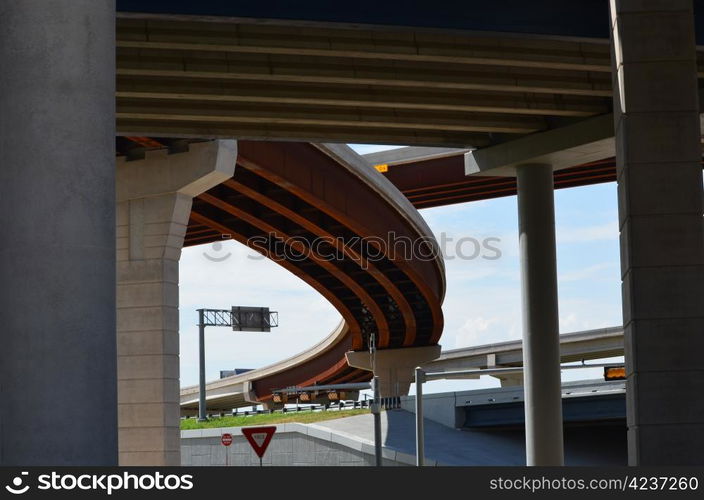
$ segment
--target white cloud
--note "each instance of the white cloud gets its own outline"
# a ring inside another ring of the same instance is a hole
[[[615,219],[607,222],[593,225],[570,227],[561,227],[557,228],[556,233],[557,244],[578,243],[582,243],[612,240],[618,240],[619,232],[618,221]]]
[[[586,267],[581,269],[559,274],[558,279],[559,282],[571,282],[585,280],[596,275],[601,271],[615,268],[618,264],[611,262],[605,262]]]
[[[559,310],[560,332],[564,333],[610,327],[622,325],[622,311],[620,301],[613,301],[606,298],[583,298],[579,299],[561,298],[559,305]]]
[[[481,344],[486,340],[486,335],[490,326],[497,323],[500,319],[496,317],[492,318],[486,318],[482,316],[472,318],[468,318],[456,334],[455,337],[455,348],[459,348]]]

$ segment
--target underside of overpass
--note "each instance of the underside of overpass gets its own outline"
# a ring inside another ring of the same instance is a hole
[[[297,20],[285,8],[263,20],[254,6],[223,7],[223,2],[116,2],[94,2],[87,0],[29,0],[8,5],[0,22],[0,62],[11,69],[0,78],[0,145],[6,165],[0,173],[0,221],[7,234],[2,245],[0,311],[5,326],[1,359],[0,464],[115,464],[119,437],[122,464],[178,464],[178,260],[182,246],[212,242],[228,235],[273,258],[277,241],[288,240],[292,249],[308,249],[315,238],[385,237],[390,230],[413,238],[433,237],[415,208],[519,194],[524,302],[524,363],[527,367],[526,410],[528,464],[561,464],[559,445],[541,449],[561,419],[555,376],[559,357],[552,189],[618,180],[619,191],[630,463],[639,464],[700,463],[704,405],[677,396],[702,388],[700,346],[704,290],[700,110],[697,96],[704,58],[696,48],[692,0],[653,2],[650,8],[635,0],[612,0],[596,10],[591,2],[547,2],[506,11],[493,22],[489,14],[502,6],[466,2],[479,16],[420,15],[414,5],[383,26],[359,13],[346,17],[302,10]],[[404,352],[435,346],[441,338],[444,279],[442,259],[402,260],[386,253],[372,262],[369,248],[330,245],[320,249],[340,256],[332,263],[316,252],[278,262],[327,297],[345,321],[311,356],[297,357],[285,371],[272,371],[250,387],[255,399],[265,401],[277,385],[365,380],[370,373],[348,365],[343,353],[368,349],[372,331],[380,350]],[[363,160],[335,142],[460,148],[460,153]],[[34,429],[52,426],[54,457],[46,454],[45,436],[25,439]],[[58,418],[37,409],[71,407]],[[383,176],[374,171],[373,164],[388,165]],[[118,156],[117,191],[115,176],[115,136]]]

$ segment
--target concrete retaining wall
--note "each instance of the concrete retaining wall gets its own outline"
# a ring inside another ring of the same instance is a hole
[[[262,461],[265,466],[374,466],[374,443],[342,432],[333,432],[327,428],[311,424],[286,423],[277,425],[277,430]],[[259,466],[259,459],[253,451],[241,432],[241,427],[181,431],[181,461],[184,466]],[[385,466],[414,465],[415,457],[384,448],[383,453]],[[230,433],[233,437],[232,446],[226,447],[221,444],[222,433]]]
[[[453,392],[429,394],[423,395],[423,414],[425,419],[435,422],[454,429],[462,426],[464,419],[464,412],[462,408],[457,408],[457,393]],[[415,414],[415,396],[401,396],[400,408]]]

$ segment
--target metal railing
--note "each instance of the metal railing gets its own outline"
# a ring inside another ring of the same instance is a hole
[[[207,413],[208,418],[223,418],[229,416],[241,416],[248,417],[257,415],[272,414],[280,414],[306,412],[339,411],[344,411],[358,409],[371,408],[372,399],[368,400],[354,401],[349,400],[326,404],[301,404],[289,407],[268,410],[264,409],[246,410],[234,409],[230,412],[225,412]],[[181,419],[197,418],[197,416],[183,416]]]

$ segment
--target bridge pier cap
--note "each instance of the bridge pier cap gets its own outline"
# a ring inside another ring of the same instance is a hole
[[[380,398],[396,397],[408,394],[410,386],[414,379],[414,369],[418,366],[438,358],[441,352],[441,345],[377,350],[373,355],[368,351],[347,351],[346,356],[348,365],[357,368],[374,372],[379,378],[380,388]]]

